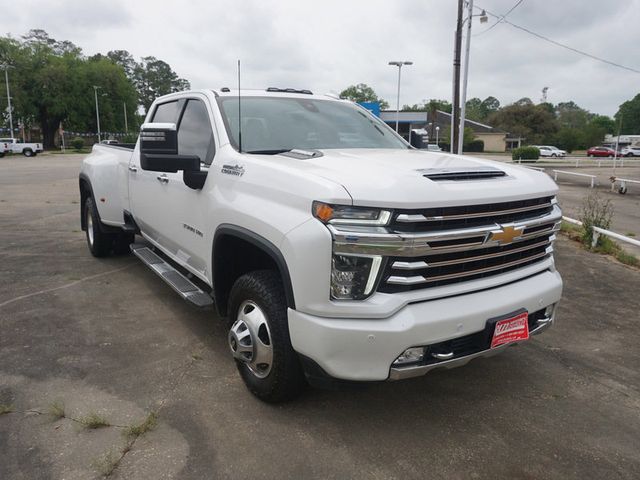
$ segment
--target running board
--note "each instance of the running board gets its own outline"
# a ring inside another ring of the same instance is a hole
[[[162,279],[185,300],[200,308],[208,307],[213,305],[213,300],[211,296],[198,287],[166,261],[151,250],[148,245],[135,243],[130,245],[132,253],[136,256]]]

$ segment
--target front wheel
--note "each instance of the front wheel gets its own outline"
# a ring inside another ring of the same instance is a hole
[[[30,157],[35,156],[34,152],[30,149],[27,149],[23,150],[23,155],[26,157]]]
[[[238,370],[247,388],[256,396],[266,402],[275,403],[290,400],[300,394],[307,384],[297,355],[292,347],[289,332],[287,314],[287,304],[281,279],[275,271],[264,270],[249,273],[238,278],[231,290],[229,301],[229,312],[231,325],[228,337],[229,346],[237,365]]]

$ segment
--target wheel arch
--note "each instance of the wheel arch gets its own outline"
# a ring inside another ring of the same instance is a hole
[[[86,218],[84,214],[84,208],[86,200],[90,197],[94,199],[95,202],[99,220],[100,218],[99,206],[97,202],[94,194],[92,185],[88,177],[85,173],[80,173],[79,178],[80,200],[80,207],[81,229],[85,232],[87,227],[86,222]],[[122,232],[122,229],[117,227],[106,225],[100,221],[98,227],[103,233],[118,233]]]
[[[230,290],[236,279],[250,271],[268,268],[276,270],[281,277],[288,308],[295,308],[295,302],[291,279],[288,266],[281,251],[271,242],[267,239],[243,227],[230,224],[222,224],[217,229],[214,235],[212,254],[212,270],[213,290],[217,311],[222,316],[226,316]]]

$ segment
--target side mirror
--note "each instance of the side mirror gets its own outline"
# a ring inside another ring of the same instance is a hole
[[[140,136],[140,165],[143,170],[172,173],[180,171],[200,171],[200,160],[197,156],[187,155],[178,155],[178,148],[176,124],[171,123],[149,123],[142,126]]]
[[[175,123],[148,123],[142,125],[140,136],[140,165],[143,170],[171,173],[183,171],[183,181],[191,189],[202,189],[208,173],[200,170],[200,157],[193,155],[178,155],[177,129]]]

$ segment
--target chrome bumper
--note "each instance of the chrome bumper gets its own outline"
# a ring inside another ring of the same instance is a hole
[[[448,360],[444,360],[437,363],[426,365],[408,366],[403,368],[391,367],[388,380],[393,381],[406,379],[424,375],[430,371],[435,369],[444,368],[448,369],[463,366],[473,359],[481,357],[490,357],[502,352],[506,348],[522,341],[502,345],[494,348],[484,350],[468,355]],[[530,331],[530,335],[536,335],[547,329],[553,324],[554,317],[544,317],[538,321],[536,328]]]

